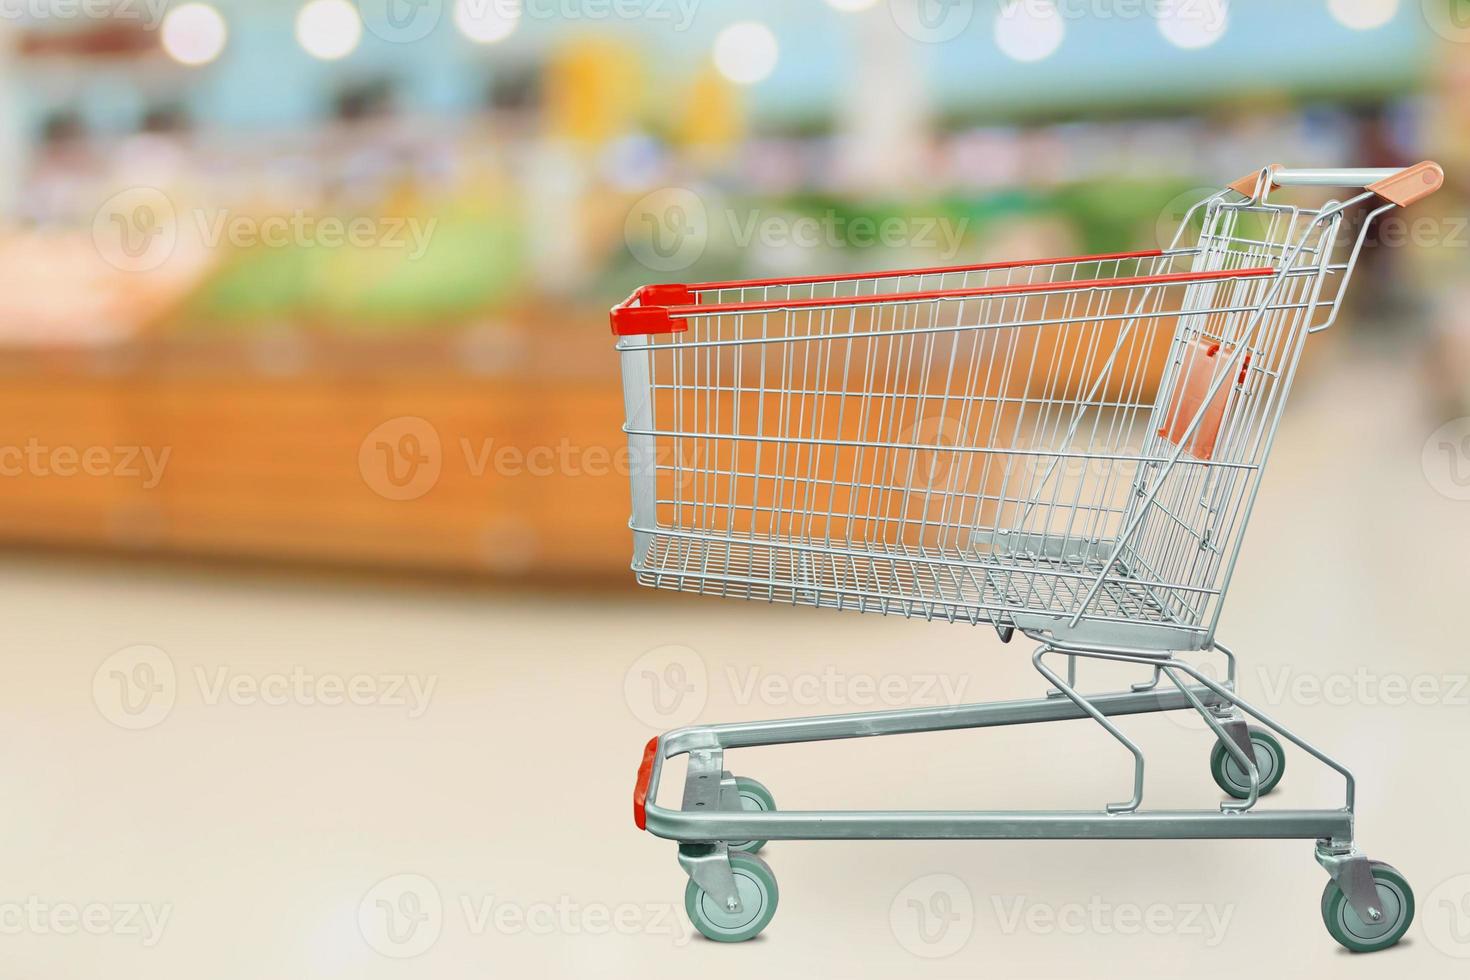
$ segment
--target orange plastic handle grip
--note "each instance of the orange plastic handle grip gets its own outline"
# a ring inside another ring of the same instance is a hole
[[[1279,163],[1264,168],[1272,174],[1271,187],[1276,188],[1287,182],[1287,176],[1294,178],[1288,182],[1361,187],[1398,206],[1405,207],[1422,199],[1443,186],[1444,174],[1442,167],[1433,161],[1425,161],[1396,171],[1369,170],[1365,171],[1287,171],[1280,180],[1276,178],[1277,173],[1286,170]],[[1261,171],[1256,171],[1226,186],[1244,196],[1253,197],[1261,179]],[[1369,174],[1372,179],[1359,181],[1352,178],[1356,175]]]

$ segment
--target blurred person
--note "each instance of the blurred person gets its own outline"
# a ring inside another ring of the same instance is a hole
[[[25,223],[34,225],[73,224],[83,216],[78,211],[78,202],[88,198],[88,193],[101,179],[105,166],[79,113],[68,109],[52,113],[42,121],[29,167],[16,169],[25,175],[20,181],[5,183],[15,189],[14,214]]]

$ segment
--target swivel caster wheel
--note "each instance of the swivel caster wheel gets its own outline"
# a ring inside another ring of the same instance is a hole
[[[765,786],[756,780],[746,777],[735,777],[736,786],[740,799],[742,809],[747,812],[764,811],[774,811],[776,807],[773,796]],[[762,849],[768,841],[762,840],[752,840],[740,842],[728,842],[729,849],[733,852],[755,853]]]
[[[685,903],[686,912],[697,930],[708,939],[719,942],[742,942],[757,936],[772,919],[776,910],[779,894],[774,874],[764,861],[752,853],[731,850],[729,858],[742,908],[740,912],[731,912],[715,901],[691,879],[686,886]]]
[[[1277,786],[1284,774],[1285,766],[1284,750],[1274,735],[1267,730],[1251,727],[1249,731],[1250,741],[1254,749],[1255,761],[1259,777],[1259,796],[1265,796]],[[1230,753],[1223,742],[1217,741],[1211,755],[1211,773],[1218,786],[1227,794],[1238,799],[1246,799],[1249,795],[1249,775]]]
[[[1365,921],[1351,905],[1336,880],[1329,880],[1321,898],[1321,912],[1327,930],[1341,945],[1354,953],[1371,952],[1387,948],[1397,943],[1406,933],[1414,919],[1415,907],[1413,892],[1402,874],[1388,864],[1370,860],[1371,873],[1377,888],[1378,906],[1382,914],[1378,921]]]

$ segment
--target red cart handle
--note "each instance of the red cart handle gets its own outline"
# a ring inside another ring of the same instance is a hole
[[[610,312],[613,334],[621,336],[681,332],[687,329],[687,317],[714,314],[722,315],[781,310],[826,309],[831,307],[973,299],[1002,296],[1150,286],[1170,286],[1276,275],[1279,271],[1269,266],[1248,269],[1193,271],[1101,279],[1053,281],[992,286],[953,288],[885,294],[867,294],[837,297],[763,300],[717,304],[703,304],[684,301],[663,306],[645,304],[656,302],[657,290],[679,291],[678,295],[705,290],[704,286],[645,286]],[[671,307],[678,308],[678,315],[671,314]]]

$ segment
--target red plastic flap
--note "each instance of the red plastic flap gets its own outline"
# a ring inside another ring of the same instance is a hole
[[[610,310],[610,322],[613,335],[622,336],[681,332],[687,329],[686,322],[669,317],[668,307],[694,304],[694,294],[690,287],[680,284],[656,284],[642,287],[626,300]]]
[[[1168,414],[1158,434],[1176,445],[1184,445],[1185,451],[1197,459],[1205,461],[1212,459],[1231,392],[1230,384],[1222,384],[1211,400],[1187,445],[1182,442],[1189,427],[1215,380],[1219,366],[1231,358],[1234,349],[1215,342],[1200,339],[1194,341],[1187,349],[1176,380]],[[1251,355],[1246,352],[1237,380],[1237,384],[1245,384]]]
[[[641,830],[646,830],[646,812],[647,796],[659,740],[657,736],[647,742],[638,772],[633,799],[633,812],[635,825]]]

